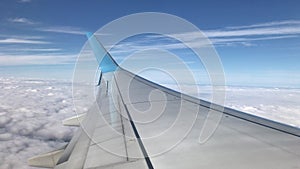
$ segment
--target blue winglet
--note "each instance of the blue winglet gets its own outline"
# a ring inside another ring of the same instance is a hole
[[[87,32],[86,35],[88,39],[90,45],[97,60],[100,66],[101,72],[103,73],[115,71],[118,67],[118,65],[108,52],[106,50],[103,46],[93,34],[94,33]]]

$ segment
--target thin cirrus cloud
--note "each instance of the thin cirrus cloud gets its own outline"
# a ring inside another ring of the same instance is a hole
[[[85,35],[86,33],[87,32],[78,27],[68,26],[45,26],[43,27],[34,27],[33,29],[37,30],[38,31],[44,32],[61,33],[77,35]],[[15,18],[8,18],[7,20],[12,23],[18,24],[22,23],[21,24],[35,25],[39,23],[27,18],[21,17],[17,17]]]
[[[50,44],[50,42],[38,40],[27,39],[15,38],[8,38],[4,39],[0,39],[0,44]]]
[[[56,52],[63,51],[63,49],[59,48],[18,48],[17,52],[15,48],[1,47],[0,46],[0,50],[3,52],[7,53],[16,52],[14,53],[18,52],[16,53],[27,52]]]
[[[212,29],[203,31],[206,36],[210,39],[211,43],[217,46],[234,46],[238,45],[245,46],[255,46],[260,41],[269,41],[279,39],[283,39],[296,38],[300,37],[300,21],[296,20],[285,20],[281,21],[277,21],[236,26],[229,27],[225,27],[221,29]],[[193,47],[200,47],[206,45],[208,41],[204,41],[198,38],[197,37],[198,32],[185,32],[183,33],[170,35],[174,37],[179,37],[185,40],[186,44],[179,43],[178,41],[164,41],[165,36],[159,35],[148,35],[138,40],[123,42],[115,46],[111,52],[117,56],[118,54],[131,53],[133,52],[151,48],[166,49],[179,49],[186,48],[186,45]],[[82,28],[69,26],[50,26],[48,27],[38,27],[34,29],[41,32],[57,33],[83,36],[86,32]],[[6,39],[0,39],[0,44],[29,44],[33,45],[38,44],[51,44],[51,42],[43,41],[44,37],[40,38],[7,37]],[[27,52],[54,52],[59,50],[49,47],[49,49],[37,49],[27,50]],[[25,56],[31,59],[35,59],[32,55],[26,55],[20,54],[21,58],[16,61],[24,59]],[[20,63],[11,60],[13,64],[18,64]],[[19,23],[27,20],[19,19]],[[144,43],[147,42],[154,42],[156,43]],[[38,61],[39,64],[43,62]],[[70,55],[67,52],[66,55]],[[44,46],[43,48],[48,48]]]
[[[36,52],[55,52],[62,51],[62,49],[58,48],[24,48],[19,50],[21,50],[21,51]]]
[[[235,26],[227,27],[225,28],[232,29],[237,29],[250,28],[265,27],[275,26],[288,25],[295,25],[300,24],[300,21],[298,20],[286,20],[282,21],[277,21],[262,23],[255,24],[243,26]]]
[[[8,21],[14,23],[19,23],[33,25],[31,24],[35,24],[37,23],[32,21],[32,20],[22,17],[18,17],[14,18],[9,18]]]
[[[287,35],[300,34],[300,23],[299,25],[291,26],[270,27],[251,28],[235,30],[217,30],[207,31],[205,32],[208,37],[224,37],[243,36],[254,36],[259,35],[257,36],[266,35]]]
[[[255,46],[258,41],[275,40],[279,39],[300,38],[300,20],[285,20],[281,21],[278,21],[239,26],[229,27],[225,27],[221,29],[217,29],[203,30],[204,35],[208,37],[212,44],[216,46],[234,46],[238,45],[245,46]],[[165,41],[166,36],[162,35],[148,35],[141,40],[146,41],[154,41],[156,38],[156,44],[150,44],[140,43],[140,41],[136,41],[134,42],[130,41],[114,46],[115,50],[113,51],[116,53],[123,53],[129,50],[136,51],[141,49],[154,48],[173,49],[177,49],[186,48],[186,45],[193,47],[198,47],[205,46],[211,43],[202,39],[199,37],[203,37],[201,33],[197,32],[186,32],[182,33],[168,35],[185,41],[185,45],[181,43],[174,41]]]
[[[210,30],[203,30],[204,34],[216,45],[221,45],[226,43],[239,42],[246,42],[263,40],[267,40],[282,39],[299,37],[300,33],[300,21],[296,20],[287,20],[283,21],[278,21],[262,23],[240,26],[230,27],[226,27],[222,29]],[[197,40],[196,36],[197,32],[186,32],[188,33],[177,34],[176,36],[182,37],[188,41],[193,41]]]
[[[36,30],[35,35],[30,36],[28,35],[14,35],[4,34],[0,35],[0,45],[4,45],[0,49],[0,66],[23,65],[42,65],[46,64],[49,65],[74,63],[76,59],[76,55],[74,53],[64,51],[54,43],[47,40],[48,36],[45,32],[61,33],[73,35],[82,35],[85,33],[79,28],[66,26],[48,27],[38,28],[36,22],[26,18],[19,17],[17,18],[12,18],[7,20],[14,24],[26,24],[30,26]]]
[[[77,35],[85,35],[86,33],[86,31],[85,31],[80,28],[68,26],[57,26],[53,27],[45,27],[39,28],[36,30],[45,32],[60,33],[70,34]]]
[[[31,0],[20,0],[17,2],[22,3],[29,3],[33,1]]]
[[[78,57],[74,54],[34,54],[20,55],[16,55],[0,54],[0,65],[4,66],[15,65],[38,65],[53,64],[51,65],[58,64],[64,64],[73,63],[76,61],[76,57]]]
[[[44,36],[28,35],[20,35],[4,34],[0,34],[0,38],[4,38],[3,39],[7,38],[20,39],[39,40],[45,39],[45,38]]]

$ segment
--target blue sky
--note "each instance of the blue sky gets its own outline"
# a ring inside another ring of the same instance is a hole
[[[125,1],[105,0],[74,1],[68,0],[64,1],[58,0],[1,0],[0,5],[0,68],[2,76],[49,77],[58,77],[70,79],[72,75],[72,70],[77,56],[86,41],[85,31],[94,32],[107,23],[122,16],[139,12],[163,12],[179,16],[198,26],[213,42],[222,61],[228,85],[247,85],[280,86],[300,87],[300,2],[295,0],[286,2],[282,1],[237,1],[184,1],[169,0],[161,1]],[[186,33],[187,37],[193,35]]]

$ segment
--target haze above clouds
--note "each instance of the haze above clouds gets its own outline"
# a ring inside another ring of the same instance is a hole
[[[287,88],[265,87],[227,86],[224,88],[225,90],[225,99],[224,106],[252,114],[275,121],[293,126],[300,128],[300,88]],[[212,101],[213,91],[212,86],[204,85],[198,85],[198,93],[195,93],[195,88],[191,85],[180,85],[180,89],[178,86],[171,84],[163,84],[165,86],[208,101]]]

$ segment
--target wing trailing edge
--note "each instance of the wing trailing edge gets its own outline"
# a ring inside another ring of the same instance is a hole
[[[73,117],[69,118],[66,119],[62,121],[63,125],[66,126],[74,126],[79,127],[84,118],[85,118],[86,114],[80,114],[82,115],[77,115]]]
[[[65,149],[64,148],[57,150],[53,151],[43,154],[33,157],[29,159],[28,160],[28,164],[31,166],[36,167],[51,168],[55,167],[55,166],[62,155]]]

